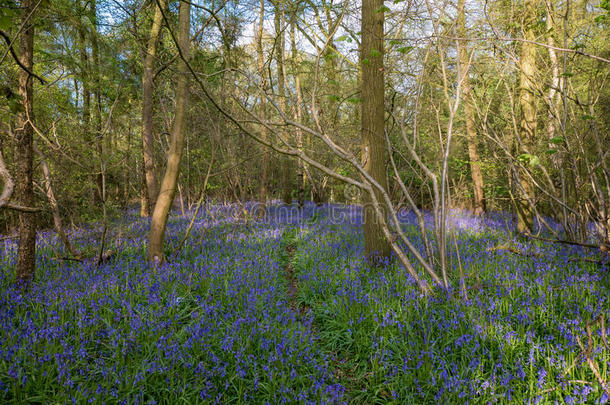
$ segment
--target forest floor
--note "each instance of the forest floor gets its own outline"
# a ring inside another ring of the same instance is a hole
[[[155,271],[145,263],[147,222],[130,211],[115,225],[109,243],[115,254],[99,266],[92,260],[82,262],[58,260],[64,250],[52,231],[39,234],[36,282],[26,294],[13,286],[17,241],[0,240],[0,402],[7,403],[281,403],[607,403],[610,386],[610,333],[609,262],[595,251],[573,246],[515,240],[506,215],[491,214],[479,220],[459,211],[450,216],[452,246],[457,244],[461,261],[451,249],[453,283],[457,285],[457,266],[463,266],[468,296],[454,290],[423,296],[405,270],[392,261],[374,269],[364,260],[360,208],[349,206],[308,204],[302,212],[277,205],[268,207],[268,216],[259,222],[232,206],[211,206],[200,213],[185,247],[174,255],[170,254],[181,240],[191,217],[172,216],[166,233],[169,262]],[[94,253],[99,243],[99,224],[70,235],[77,251]],[[417,247],[422,245],[412,214],[403,213],[404,228]]]

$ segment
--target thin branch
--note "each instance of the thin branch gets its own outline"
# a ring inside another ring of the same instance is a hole
[[[8,35],[4,31],[0,30],[0,36],[4,39],[7,44],[9,52],[13,58],[20,68],[26,72],[30,76],[34,77],[39,80],[41,84],[45,85],[46,81],[42,78],[28,69],[20,60],[12,46],[12,42]]]

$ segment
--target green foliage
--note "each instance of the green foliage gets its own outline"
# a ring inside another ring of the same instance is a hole
[[[370,56],[373,57],[380,57],[382,54],[379,50],[375,49],[371,49],[369,53]]]
[[[11,28],[15,25],[19,17],[19,8],[14,0],[0,0],[0,30],[7,30]]]
[[[538,156],[532,154],[524,153],[526,154],[522,154],[517,157],[520,161],[527,163],[531,166],[536,166],[540,164],[540,160]]]
[[[564,142],[564,138],[560,136],[556,136],[550,139],[551,143],[558,145],[563,144]]]
[[[397,48],[397,52],[401,53],[402,54],[406,54],[410,52],[410,51],[414,49],[414,47],[410,46],[405,46]]]
[[[375,10],[376,13],[380,13],[389,12],[392,10],[390,8],[384,5]]]

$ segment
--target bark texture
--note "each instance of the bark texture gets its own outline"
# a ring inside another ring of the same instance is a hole
[[[152,264],[156,265],[164,261],[163,246],[164,237],[168,216],[176,193],[185,132],[188,101],[188,80],[190,72],[185,61],[189,61],[190,29],[190,2],[181,1],[179,15],[179,31],[178,40],[181,54],[184,60],[180,59],[180,65],[178,75],[176,95],[176,109],[166,170],[164,175],[156,202],[151,221],[149,239],[149,260]]]
[[[146,192],[144,198],[147,208],[141,212],[147,216],[146,214],[154,211],[154,204],[156,200],[158,192],[158,186],[155,173],[154,156],[154,137],[153,114],[153,71],[158,40],[162,25],[162,9],[165,9],[167,0],[159,0],[160,9],[156,1],[152,3],[155,11],[143,63],[142,90],[142,145],[143,165],[144,181]]]
[[[259,23],[255,40],[256,44],[257,60],[257,69],[262,81],[261,86],[263,92],[266,91],[268,84],[265,70],[263,46],[263,27],[265,10],[264,5],[264,0],[260,0],[259,19]],[[266,210],[267,192],[267,183],[269,163],[269,156],[266,152],[266,147],[262,146],[263,152],[261,159],[261,176],[259,186],[259,201],[260,203],[259,216],[263,215]],[[260,116],[262,121],[266,121],[266,99],[264,94],[261,94],[260,101]],[[268,137],[266,127],[262,126],[260,134],[262,140],[266,141]]]
[[[294,76],[296,99],[296,106],[294,114],[295,121],[300,123],[303,119],[302,104],[301,78],[299,73],[298,58],[295,35],[296,27],[296,15],[293,14],[291,20],[291,32],[290,30],[292,70]],[[299,159],[297,162],[297,173],[298,189],[297,194],[298,204],[300,208],[304,207],[305,195],[305,169],[303,160]],[[300,129],[296,129],[296,138],[297,148],[302,149],[303,147],[303,133]]]
[[[363,0],[362,5],[362,24],[361,28],[362,36],[360,60],[362,71],[362,77],[361,92],[362,96],[361,121],[362,151],[365,169],[373,179],[387,189],[385,165],[387,152],[385,144],[384,125],[384,69],[383,60],[384,46],[383,41],[384,27],[383,0]],[[372,259],[389,257],[391,250],[389,243],[385,238],[380,221],[375,212],[372,196],[366,193],[363,199],[363,221],[366,255]],[[387,208],[380,193],[375,192],[377,200],[382,211],[387,214]]]
[[[521,42],[519,88],[519,102],[521,110],[519,132],[519,152],[520,156],[533,154],[536,131],[536,113],[534,88],[533,83],[536,67],[536,45],[526,42]],[[533,210],[531,204],[534,197],[534,186],[524,170],[519,170],[519,184],[516,201],[517,219],[517,233],[531,233],[533,228]],[[523,26],[525,39],[531,41],[535,41],[535,34],[533,28],[536,19],[535,0],[526,0],[524,4]],[[524,165],[529,164],[529,160],[525,159]]]
[[[285,88],[286,76],[284,56],[285,52],[285,37],[283,28],[284,18],[283,2],[278,1],[274,3],[275,12],[274,17],[274,25],[276,36],[278,43],[276,46],[276,72],[278,85],[277,86],[277,91],[279,98],[279,107],[286,115],[287,111],[286,92]],[[285,204],[292,204],[292,167],[290,158],[286,156],[281,156],[282,180],[282,186],[283,200]],[[286,138],[290,135],[286,131],[282,131],[282,136]]]
[[[486,208],[484,190],[484,185],[477,144],[477,133],[475,119],[474,108],[471,97],[471,86],[469,74],[470,62],[467,47],[467,41],[464,39],[459,40],[459,51],[460,73],[462,96],[464,103],[464,109],[469,160],[473,191],[473,210],[475,215],[480,215],[484,213]],[[457,36],[461,38],[467,37],[465,22],[465,0],[458,0]]]
[[[33,190],[33,136],[34,132],[31,120],[33,120],[33,77],[24,70],[19,71],[19,95],[22,101],[22,110],[18,113],[15,135],[17,146],[16,160],[17,164],[16,177],[16,194],[21,205],[30,207],[34,206],[35,198]],[[35,213],[19,212],[19,242],[17,262],[17,282],[27,284],[33,280],[35,271],[36,225]],[[34,34],[33,14],[36,2],[32,0],[25,0],[21,3],[22,11],[22,28],[20,36],[20,50],[19,54],[21,62],[28,70],[32,72],[33,62]]]

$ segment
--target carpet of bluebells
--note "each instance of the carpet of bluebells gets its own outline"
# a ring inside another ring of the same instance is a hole
[[[53,232],[39,233],[36,281],[27,293],[14,286],[16,240],[0,240],[0,403],[106,403],[143,404],[169,403],[332,403],[514,403],[605,404],[609,399],[601,382],[610,380],[610,349],[603,338],[610,333],[609,262],[596,251],[575,246],[518,240],[512,236],[510,216],[497,214],[478,219],[457,211],[450,218],[451,263],[454,286],[460,265],[466,275],[466,295],[457,289],[422,296],[410,275],[393,260],[373,268],[364,260],[360,208],[350,206],[309,204],[302,210],[273,205],[262,222],[242,214],[234,205],[215,205],[201,211],[184,249],[156,271],[145,264],[147,221],[128,211],[115,225],[111,244],[117,253],[98,267],[93,259],[81,262],[56,260],[63,249]],[[77,250],[95,253],[101,231],[93,224],[70,234]],[[168,254],[180,243],[191,217],[171,216],[166,235]],[[412,213],[401,214],[405,229],[417,246],[422,244]]]

